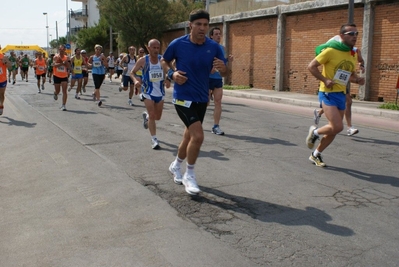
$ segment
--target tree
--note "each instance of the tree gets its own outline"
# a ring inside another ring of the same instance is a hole
[[[131,45],[135,45],[146,49],[146,45],[151,38],[161,39],[163,33],[169,25],[168,15],[167,11],[169,7],[169,1],[167,0],[97,0],[101,16],[113,27],[113,30],[119,32],[118,40],[119,48],[124,50]],[[126,45],[123,47],[119,46],[122,43]]]
[[[96,26],[88,28],[83,29],[78,32],[76,42],[78,47],[80,47],[85,50],[89,53],[94,51],[94,47],[97,43],[104,47],[109,43],[109,27],[105,19],[101,18],[99,22]]]
[[[187,0],[171,0],[169,5],[170,5],[169,9],[168,10],[168,17],[170,24],[173,24],[181,22],[187,21],[191,12],[192,11],[196,9],[204,9],[204,4],[202,1],[200,2],[192,0],[191,1]]]

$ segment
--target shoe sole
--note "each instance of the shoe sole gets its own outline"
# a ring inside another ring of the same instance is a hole
[[[317,128],[313,126],[310,126],[308,135],[306,139],[306,144],[309,149],[312,149],[314,147],[314,143],[308,142],[312,139],[311,138],[313,131]]]
[[[324,165],[319,164],[314,160],[313,160],[312,156],[309,156],[309,160],[317,166],[320,167],[326,167],[326,166],[325,162]]]
[[[169,166],[169,171],[168,172],[172,177],[175,184],[182,185],[182,180],[180,181],[176,180],[173,172],[171,170]]]
[[[212,129],[211,131],[212,133],[218,135],[224,135],[225,133],[224,132],[220,133],[214,132]]]
[[[360,132],[358,131],[360,130],[356,130],[355,132],[351,134],[349,133],[346,135],[351,136],[352,136]]]
[[[152,149],[157,150],[161,149],[162,148],[158,145],[154,146],[156,147],[152,147]]]

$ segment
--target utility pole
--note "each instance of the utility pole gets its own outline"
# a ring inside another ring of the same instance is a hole
[[[354,0],[349,0],[348,13],[348,23],[354,23]]]
[[[113,38],[112,27],[111,25],[109,30],[110,38],[110,51],[108,52],[113,52]]]
[[[58,32],[58,23],[56,20],[56,33],[57,47],[59,45]],[[58,50],[58,47],[57,48]]]
[[[209,14],[209,10],[210,0],[206,0],[206,10]]]

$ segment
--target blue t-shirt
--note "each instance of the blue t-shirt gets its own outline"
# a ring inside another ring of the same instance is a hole
[[[185,76],[189,79],[182,85],[174,84],[173,98],[180,100],[187,100],[195,102],[207,103],[209,99],[208,86],[209,88],[209,76],[213,66],[213,62],[215,57],[226,62],[223,51],[220,47],[220,45],[207,37],[205,43],[200,45],[190,42],[190,35],[186,35],[172,41],[167,48],[163,56],[166,61],[176,60],[176,66],[177,70],[186,72]]]
[[[105,74],[105,69],[102,63],[101,58],[96,56],[97,55],[93,55],[92,62],[92,74],[102,75]]]
[[[216,71],[218,72],[212,73],[210,74],[209,78],[216,79],[220,79],[218,80],[222,79],[222,75],[221,77],[220,72]],[[219,44],[223,52],[225,58],[226,58],[225,53],[224,47],[223,46]]]

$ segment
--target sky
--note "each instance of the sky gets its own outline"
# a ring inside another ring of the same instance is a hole
[[[58,37],[66,36],[67,10],[67,6],[68,4],[68,9],[77,10],[82,8],[82,2],[73,2],[69,0],[9,0],[6,5],[2,5],[2,14],[0,17],[0,45],[4,48],[7,44],[12,45],[37,45],[41,47],[47,47],[46,15],[42,15],[47,11],[49,31],[49,43],[52,39],[56,39],[56,20],[58,23]]]

